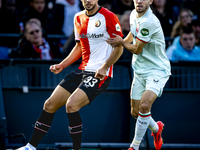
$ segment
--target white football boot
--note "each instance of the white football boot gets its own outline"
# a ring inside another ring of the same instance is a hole
[[[15,150],[36,150],[36,148],[30,144],[29,143],[25,146],[21,147]]]

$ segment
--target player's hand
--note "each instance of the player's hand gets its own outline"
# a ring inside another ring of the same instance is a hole
[[[56,65],[51,65],[49,69],[50,69],[50,71],[54,73],[55,74],[56,74],[60,73],[63,69],[60,64],[54,64]]]
[[[102,68],[100,68],[95,72],[95,76],[93,77],[98,78],[101,80],[105,80],[103,79],[107,76],[106,75],[107,70]]]
[[[113,36],[114,34],[115,38],[108,38],[108,40],[106,40],[107,43],[114,47],[117,46],[122,45],[123,41],[122,37],[118,35],[113,33]]]

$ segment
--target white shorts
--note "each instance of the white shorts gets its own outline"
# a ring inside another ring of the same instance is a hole
[[[162,95],[163,89],[165,85],[169,78],[169,76],[166,76],[166,75],[162,77],[163,76],[156,76],[142,77],[138,75],[134,74],[133,83],[132,81],[131,91],[130,95],[131,99],[138,100],[140,100],[142,96],[145,91],[145,90],[149,90],[153,92],[159,97]]]

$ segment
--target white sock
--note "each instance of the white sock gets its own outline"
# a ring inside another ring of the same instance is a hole
[[[151,116],[150,118],[150,122],[149,126],[148,126],[150,130],[154,133],[156,133],[158,130],[158,125],[157,124]]]
[[[135,145],[134,146],[133,141],[130,146],[131,147],[135,148],[133,149],[135,150],[139,150],[139,145]]]
[[[28,142],[26,146],[30,147],[32,149],[36,150],[36,147],[33,146],[29,143]]]
[[[139,115],[137,119],[135,129],[135,133],[134,138],[130,146],[131,147],[135,147],[133,148],[138,149],[140,144],[142,140],[149,125],[151,118],[150,120],[151,116],[151,112],[143,114],[144,113],[139,112]],[[137,146],[138,148],[134,148]]]

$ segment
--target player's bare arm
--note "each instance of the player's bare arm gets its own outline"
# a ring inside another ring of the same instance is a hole
[[[97,70],[95,74],[95,78],[98,78],[102,80],[105,78],[106,74],[106,73],[108,69],[109,68],[119,59],[123,52],[123,47],[121,46],[116,46],[112,52],[110,56],[104,64]]]
[[[129,31],[129,33],[125,39],[124,40],[119,36],[115,34],[112,34],[116,37],[114,38],[109,38],[107,41],[108,44],[112,44],[110,45],[113,46],[121,45],[126,48],[126,49],[132,53],[137,54],[137,55],[141,53],[143,49],[143,47],[147,44],[143,42],[137,39],[136,38],[136,42],[135,44],[131,44],[132,40],[133,42],[133,37],[131,33]]]
[[[131,32],[131,30],[126,37],[125,36],[124,41],[128,43],[132,43],[133,41],[133,36]]]
[[[54,73],[55,74],[56,74],[60,73],[63,69],[67,67],[73,63],[81,57],[81,46],[80,42],[77,42],[76,44],[68,56],[62,61],[58,64],[52,65],[50,67],[50,71]]]
[[[112,46],[122,45],[123,44],[123,40],[128,43],[132,43],[133,41],[133,36],[131,32],[132,31],[130,31],[127,36],[123,39],[121,38],[123,37],[117,36],[116,36],[117,35],[113,33],[113,35],[117,37],[115,38],[110,38],[107,40],[107,44],[108,43]]]

